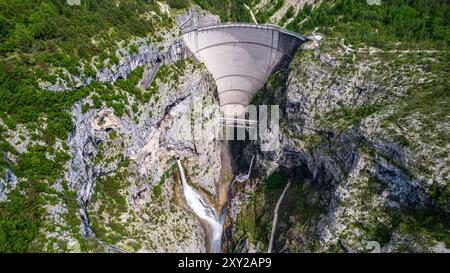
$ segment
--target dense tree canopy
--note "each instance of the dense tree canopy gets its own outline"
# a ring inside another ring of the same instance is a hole
[[[89,64],[94,56],[109,57],[114,62],[115,55],[107,52],[115,52],[119,40],[129,41],[132,36],[141,37],[153,32],[156,26],[142,15],[150,10],[157,12],[162,20],[169,20],[160,11],[156,1],[133,0],[122,0],[116,7],[116,2],[107,0],[82,0],[80,6],[69,6],[65,0],[38,1],[24,0],[0,1],[0,118],[4,125],[0,125],[0,176],[10,167],[21,182],[8,196],[8,202],[0,202],[0,252],[18,252],[33,251],[31,243],[37,235],[42,222],[43,195],[50,190],[49,185],[60,178],[64,163],[68,160],[68,155],[62,151],[57,151],[52,147],[57,137],[64,142],[73,127],[71,115],[66,111],[76,102],[97,90],[104,90],[105,87],[94,81],[88,86],[70,91],[53,92],[40,89],[38,85],[38,79],[53,80],[56,76],[50,74],[63,68],[78,76],[81,63]],[[19,154],[5,138],[6,129],[16,129],[18,123],[27,126],[33,140],[42,140],[47,145],[30,145],[27,152]],[[114,93],[110,85],[110,90],[102,91],[103,97],[118,113],[123,112],[123,104],[116,102],[123,99]],[[91,76],[95,73],[90,65],[85,65],[84,76]],[[6,154],[17,156],[13,163]],[[93,105],[100,108],[99,96]],[[137,77],[132,77],[134,85]]]
[[[111,63],[117,63],[118,57],[114,54],[118,41],[128,41],[133,37],[142,37],[155,32],[158,26],[144,15],[149,11],[157,12],[159,24],[174,23],[161,12],[155,0],[82,0],[80,6],[69,6],[66,0],[9,0],[0,2],[0,118],[4,126],[0,124],[0,176],[9,167],[21,181],[15,190],[9,193],[9,201],[0,203],[0,252],[18,252],[31,250],[30,245],[41,227],[42,195],[50,190],[48,186],[61,176],[64,163],[68,160],[68,154],[53,148],[56,139],[65,140],[73,127],[72,120],[67,111],[76,102],[93,93],[92,105],[83,105],[83,112],[91,107],[98,108],[105,104],[114,109],[116,116],[125,114],[126,92],[133,95],[136,101],[148,101],[154,91],[145,92],[135,88],[144,68],[138,68],[125,79],[119,80],[114,86],[93,81],[89,86],[65,92],[52,92],[38,88],[37,78],[52,81],[56,76],[51,73],[63,67],[73,74],[80,74],[81,64],[88,64],[96,55],[102,60],[109,58]],[[423,45],[448,50],[450,39],[450,6],[447,0],[386,0],[379,6],[369,6],[365,0],[337,0],[325,2],[314,10],[308,4],[295,15],[293,8],[289,8],[284,20],[294,17],[286,28],[303,33],[318,27],[329,36],[340,35],[353,44],[383,47],[401,42],[409,46]],[[251,6],[252,0],[167,0],[168,5],[176,9],[186,8],[193,2],[219,15],[222,21],[251,21],[250,14],[244,4]],[[18,123],[28,127],[32,140],[42,140],[47,145],[30,145],[27,152],[19,154],[5,138],[8,129],[16,129]],[[256,15],[265,23],[285,2],[277,0],[270,8]],[[447,98],[448,90],[447,85],[433,94],[435,99]],[[364,108],[351,113],[355,119],[374,110]],[[85,65],[84,75],[94,75],[96,71],[89,65]],[[137,46],[131,46],[131,54],[138,51]],[[10,162],[11,154],[16,162]],[[413,112],[420,108],[414,105]],[[71,204],[72,211],[77,205]],[[426,103],[424,108],[431,109]]]
[[[382,1],[382,5],[368,5],[366,1],[356,0],[338,0],[334,1],[326,1],[314,10],[308,5],[298,13],[295,19],[288,25],[289,29],[300,32],[310,31],[318,27],[329,35],[342,35],[353,44],[365,43],[369,45],[380,47],[389,46],[393,43],[402,42],[418,43],[443,48],[448,48],[450,40],[450,6],[447,0],[400,0]],[[308,17],[304,24],[299,23]]]

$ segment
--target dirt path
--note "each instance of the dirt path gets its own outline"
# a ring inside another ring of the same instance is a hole
[[[274,216],[272,225],[272,229],[269,244],[268,253],[271,253],[272,251],[274,238],[276,230],[276,228],[278,220],[278,215],[279,209],[286,193],[292,182],[292,180],[290,176],[288,179],[288,182],[285,187],[276,204],[274,212]]]
[[[244,4],[245,8],[249,10],[251,17],[253,21],[253,22],[257,24],[258,23],[254,14],[250,7],[248,5]]]

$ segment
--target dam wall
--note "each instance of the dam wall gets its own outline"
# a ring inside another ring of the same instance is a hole
[[[262,88],[268,77],[282,65],[290,61],[300,45],[307,39],[296,33],[285,30],[277,26],[243,23],[229,23],[186,29],[181,34],[189,55],[198,61],[203,62],[215,80],[221,109],[226,117],[242,117],[246,107],[258,90]]]

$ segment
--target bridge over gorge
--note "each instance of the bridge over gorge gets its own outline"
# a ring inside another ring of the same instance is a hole
[[[219,97],[220,108],[224,114],[225,120],[238,120],[244,118],[245,110],[255,94],[264,84],[271,74],[281,66],[290,62],[299,46],[308,39],[304,36],[284,29],[278,26],[265,24],[237,23],[227,23],[223,24],[213,24],[204,26],[185,28],[180,32],[187,53],[199,62],[203,62],[215,80]]]

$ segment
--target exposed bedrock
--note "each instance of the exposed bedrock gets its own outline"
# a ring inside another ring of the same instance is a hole
[[[205,234],[194,214],[184,209],[175,176],[175,157],[182,157],[189,178],[195,185],[212,194],[216,194],[216,183],[220,178],[220,148],[218,143],[213,140],[184,140],[178,138],[176,128],[181,127],[185,119],[179,119],[180,115],[188,115],[197,99],[216,104],[215,95],[209,90],[214,83],[204,68],[197,68],[187,65],[186,70],[191,73],[180,77],[179,85],[175,88],[167,84],[159,83],[159,93],[148,102],[139,106],[139,112],[135,114],[130,113],[120,117],[115,115],[113,109],[106,107],[82,112],[82,104],[90,102],[89,98],[75,105],[71,112],[74,120],[75,128],[68,141],[72,156],[66,167],[67,173],[66,178],[71,189],[77,192],[77,196],[80,207],[79,212],[82,219],[82,233],[86,236],[94,236],[107,242],[114,238],[114,245],[128,251],[157,252],[206,252]],[[108,190],[108,186],[112,183],[118,183],[112,193]],[[118,225],[124,225],[121,232],[113,227]],[[117,207],[119,200],[124,200],[125,204]]]
[[[241,156],[242,166],[247,164],[256,152],[255,177],[252,181],[241,186],[231,204],[230,215],[235,225],[227,232],[235,251],[267,251],[268,234],[266,228],[272,216],[266,212],[265,204],[273,204],[270,193],[263,185],[271,174],[283,167],[300,174],[286,195],[287,203],[280,208],[280,230],[275,237],[274,249],[278,252],[342,251],[347,252],[371,251],[370,242],[374,241],[381,246],[380,251],[448,251],[439,234],[445,234],[449,221],[449,202],[439,197],[448,187],[448,177],[445,170],[445,148],[440,145],[439,134],[429,138],[425,144],[422,136],[427,133],[417,126],[425,121],[417,111],[414,115],[402,114],[402,123],[388,117],[401,110],[396,103],[386,107],[379,107],[404,95],[417,84],[417,79],[427,77],[418,64],[404,64],[400,67],[377,66],[379,56],[355,55],[352,63],[341,62],[349,54],[336,49],[333,53],[317,50],[300,50],[288,69],[275,74],[255,98],[256,104],[279,104],[282,112],[280,139],[281,145],[274,152],[261,152],[257,142],[242,143],[234,150]],[[416,71],[418,75],[409,79],[402,74],[409,69]],[[434,120],[432,128],[446,128],[442,120]],[[363,107],[370,110],[358,115]],[[396,84],[400,77],[403,81],[400,87]],[[435,223],[430,225],[431,218]]]

